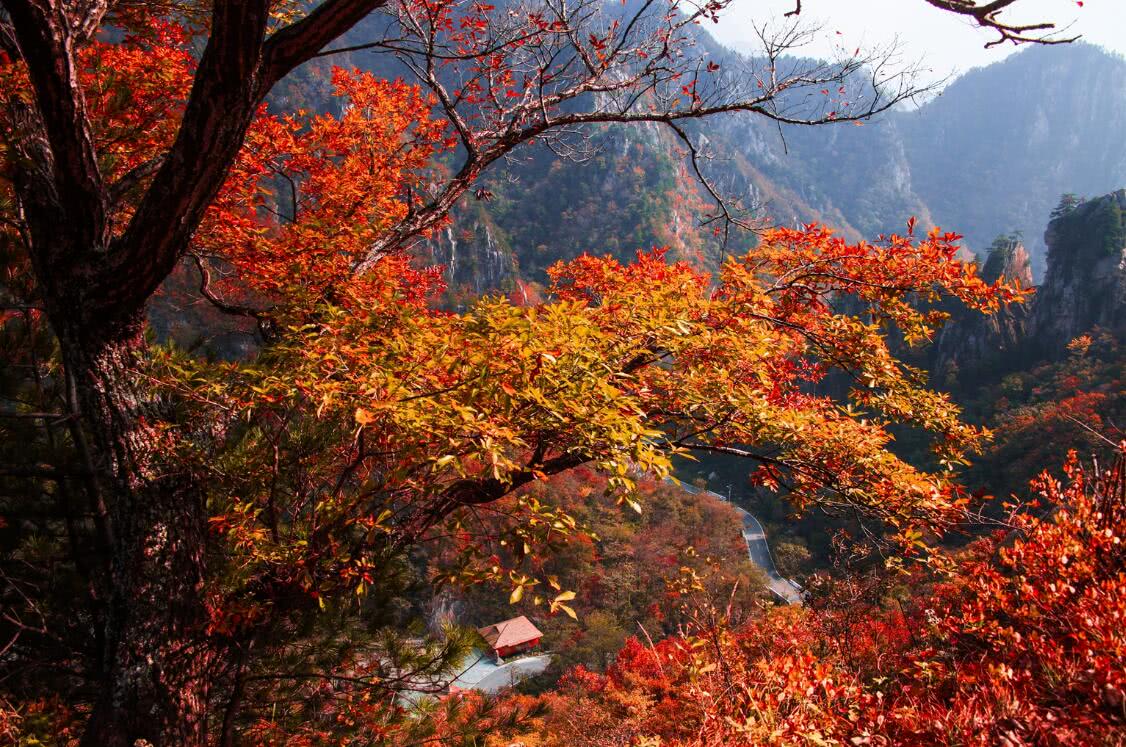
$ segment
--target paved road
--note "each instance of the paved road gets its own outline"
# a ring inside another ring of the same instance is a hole
[[[471,689],[494,693],[511,686],[529,677],[542,673],[548,666],[552,659],[550,654],[527,656],[509,660],[498,665],[491,653],[475,651],[470,658],[471,665],[449,684],[454,687],[466,690]]]
[[[750,560],[762,569],[767,577],[769,590],[787,604],[800,604],[802,600],[802,589],[794,582],[783,577],[776,568],[771,554],[764,529],[756,517],[740,507],[732,504],[742,517],[744,538]],[[681,482],[680,487],[694,494],[706,493],[723,502],[728,502],[722,495]]]
[[[540,674],[546,670],[552,659],[551,655],[540,655],[511,660],[500,666],[494,671],[477,683],[475,688],[489,693],[494,693],[530,677]]]

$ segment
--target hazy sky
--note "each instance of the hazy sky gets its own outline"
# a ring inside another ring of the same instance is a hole
[[[933,8],[921,0],[804,0],[801,18],[824,27],[816,42],[803,50],[808,56],[832,58],[835,45],[852,52],[858,46],[885,44],[897,36],[905,49],[915,58],[923,58],[937,78],[994,62],[1015,51],[1011,44],[984,50],[983,45],[997,35],[977,28],[968,20]],[[1001,17],[1013,21],[1054,21],[1060,29],[1071,23],[1066,35],[1081,35],[1085,40],[1126,55],[1126,0],[1084,0],[1082,7],[1074,0],[1019,0]],[[754,40],[751,23],[760,24],[768,20],[782,22],[784,13],[794,8],[795,0],[735,0],[720,23],[710,29],[723,43],[739,48]]]

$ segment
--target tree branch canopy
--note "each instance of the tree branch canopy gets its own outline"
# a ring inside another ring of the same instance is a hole
[[[987,283],[958,258],[957,234],[905,235],[852,244],[817,225],[767,231],[752,252],[728,260],[715,272],[669,259],[663,250],[641,252],[631,263],[585,255],[549,268],[548,300],[486,295],[455,314],[438,304],[446,290],[441,268],[419,266],[413,244],[439,228],[488,169],[533,141],[561,155],[591,153],[597,128],[619,124],[671,131],[719,209],[704,220],[741,224],[701,167],[703,139],[687,123],[744,114],[780,124],[830,125],[865,120],[920,92],[913,69],[896,65],[895,49],[863,52],[828,63],[796,54],[813,32],[792,22],[762,31],[753,56],[714,56],[697,25],[716,18],[731,0],[0,0],[0,314],[4,351],[27,340],[20,362],[5,362],[3,407],[16,425],[44,424],[35,449],[15,445],[28,464],[0,466],[7,483],[48,480],[23,501],[52,515],[41,526],[7,521],[0,528],[21,550],[1,553],[0,581],[10,568],[49,598],[50,628],[4,645],[0,729],[56,706],[68,712],[55,734],[83,732],[82,745],[341,742],[334,729],[364,728],[364,738],[427,726],[388,699],[352,698],[346,686],[386,673],[431,672],[446,654],[422,654],[417,636],[392,655],[402,635],[374,619],[400,620],[404,584],[414,587],[413,551],[438,537],[451,541],[454,568],[443,577],[511,582],[516,602],[525,588],[556,589],[551,612],[575,595],[480,551],[465,522],[485,512],[507,513],[498,530],[519,564],[576,530],[576,518],[536,500],[531,484],[587,463],[603,476],[607,495],[637,510],[640,477],[663,479],[689,448],[743,456],[759,467],[752,479],[808,504],[857,512],[885,523],[891,543],[940,535],[965,517],[969,499],[949,475],[985,435],[895,353],[899,345],[931,341],[948,298],[987,313],[1025,294],[1001,281]],[[148,345],[144,307],[186,256],[198,258],[198,291],[176,279],[163,287],[258,321],[263,335],[251,361]],[[389,56],[406,73],[393,81],[354,69],[332,68],[332,94],[345,104],[320,113],[266,111],[266,94],[292,71],[377,10],[377,39],[351,45]],[[935,458],[916,468],[890,450],[895,427],[929,437]],[[328,688],[312,693],[275,675],[308,672]],[[15,687],[35,696],[13,722],[6,694]],[[842,395],[818,386],[834,369],[853,385]],[[979,8],[983,24],[1015,0]],[[3,601],[39,615],[37,598]],[[970,2],[927,0],[969,14]],[[285,711],[277,731],[253,731]],[[293,23],[281,20],[293,7],[309,11]]]
[[[789,123],[817,124],[869,117],[913,94],[910,71],[884,72],[887,58],[859,57],[841,66],[779,76],[779,59],[803,40],[800,32],[788,31],[763,43],[769,70],[744,71],[745,79],[704,69],[682,51],[693,47],[693,25],[725,8],[727,0],[669,12],[662,3],[647,2],[623,18],[600,14],[593,2],[520,4],[499,15],[462,1],[427,5],[405,0],[388,7],[385,0],[328,0],[266,38],[271,4],[263,0],[216,0],[212,7],[208,39],[198,65],[179,131],[122,234],[110,242],[107,212],[112,201],[103,180],[75,70],[76,50],[91,39],[113,5],[102,0],[71,5],[47,0],[4,0],[22,56],[28,67],[51,156],[52,183],[45,186],[65,212],[75,245],[85,249],[65,252],[69,262],[84,251],[102,247],[86,268],[90,287],[85,297],[108,320],[133,316],[175,266],[222,185],[260,104],[273,85],[374,11],[386,7],[391,21],[388,37],[363,45],[396,55],[438,97],[466,145],[483,151],[452,183],[374,246],[362,269],[389,250],[431,229],[487,165],[532,139],[563,140],[571,128],[593,123],[670,122],[730,112],[747,112]],[[796,114],[788,110],[785,91],[847,80],[866,69],[880,72],[871,82],[875,96],[847,111]],[[1027,33],[1054,27],[1049,23],[1010,27],[998,19],[999,13],[1019,1],[924,0],[933,7],[972,18],[1015,42],[1048,40]],[[455,18],[473,24],[451,31],[445,25]],[[760,89],[742,86],[756,80]]]
[[[122,287],[107,288],[106,296],[127,313],[143,304],[175,266],[202,217],[224,181],[262,97],[262,51],[269,14],[269,0],[216,0],[213,8],[210,32],[176,138],[123,235],[115,245],[112,260],[118,273],[129,273],[129,282]]]
[[[162,160],[123,234],[114,240],[108,252],[107,206],[111,199],[101,174],[75,69],[77,49],[91,36],[110,6],[101,1],[70,9],[61,3],[31,0],[6,0],[4,4],[29,71],[51,156],[55,199],[74,235],[71,244],[96,252],[101,270],[86,275],[94,281],[86,295],[108,322],[134,315],[174,267],[221,186],[264,97],[279,80],[386,0],[327,0],[301,19],[265,38],[271,4],[265,0],[217,0],[212,7],[209,36],[197,68],[176,139]]]
[[[107,237],[106,194],[95,151],[92,132],[75,66],[72,22],[60,3],[43,0],[5,0],[4,7],[8,12],[21,55],[25,61],[34,91],[41,125],[50,149],[50,164],[38,164],[43,170],[53,174],[53,182],[45,184],[37,181],[35,188],[48,190],[67,217],[63,220],[77,245],[85,244],[88,248],[102,247]],[[65,258],[51,257],[55,262]],[[76,257],[65,257],[71,263]]]

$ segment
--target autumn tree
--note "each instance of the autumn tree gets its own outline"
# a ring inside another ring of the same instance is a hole
[[[260,632],[312,604],[361,589],[380,560],[536,478],[589,461],[610,473],[627,501],[634,467],[664,473],[669,450],[697,448],[737,452],[764,463],[764,482],[793,485],[806,500],[841,500],[903,524],[945,519],[962,504],[943,476],[918,473],[887,454],[885,422],[905,419],[939,432],[943,457],[954,462],[974,438],[946,400],[922,390],[881,344],[881,322],[899,322],[912,338],[926,337],[935,322],[909,311],[906,294],[948,291],[986,309],[1012,294],[986,286],[952,260],[953,236],[897,237],[877,246],[847,244],[818,229],[772,235],[763,254],[727,265],[715,289],[697,272],[646,255],[630,268],[588,258],[555,271],[557,303],[526,309],[489,299],[462,317],[434,313],[425,302],[436,275],[410,268],[402,250],[436,225],[487,166],[533,138],[565,143],[569,128],[595,123],[655,122],[667,126],[721,112],[745,112],[789,122],[823,123],[871,116],[913,92],[903,75],[875,79],[843,108],[793,109],[793,91],[851,80],[871,59],[795,68],[780,63],[796,31],[770,41],[756,71],[716,71],[691,51],[691,27],[722,9],[722,1],[691,8],[653,2],[623,16],[599,13],[595,4],[494,8],[474,3],[328,0],[310,9],[264,1],[167,4],[4,0],[1,21],[5,238],[28,262],[13,305],[33,309],[50,327],[58,353],[52,383],[74,466],[34,469],[64,506],[81,505],[81,555],[69,559],[88,576],[80,624],[92,632],[71,665],[88,698],[78,705],[86,744],[203,743],[212,729],[228,741],[243,696],[240,675]],[[225,311],[256,319],[268,345],[260,362],[220,371],[174,359],[154,361],[143,333],[146,302],[187,256],[196,256],[204,295]],[[266,115],[262,101],[279,81],[378,9],[386,32],[371,43],[396,55],[417,78],[419,88],[340,77],[336,86],[354,107],[338,119]],[[867,420],[803,393],[799,384],[825,365],[841,366],[858,376],[857,405],[877,414]],[[1021,40],[1027,31],[997,20],[1006,5],[927,1]],[[869,306],[873,324],[833,314],[826,297],[854,293]],[[432,173],[430,159],[442,148],[456,148],[463,164],[451,174]],[[208,278],[229,268],[235,293],[251,293],[237,303],[217,292]],[[551,509],[529,505],[526,532],[542,532]],[[261,461],[270,453],[293,458],[284,471]],[[288,214],[276,184],[292,184]]]
[[[557,691],[543,697],[550,710],[535,724],[544,745],[602,744],[600,734],[610,735],[607,743],[680,745],[775,744],[1100,745],[1121,744],[1126,728],[1126,682],[1121,665],[1126,643],[1119,621],[1126,601],[1126,570],[1122,539],[1126,526],[1126,471],[1120,445],[1117,459],[1110,467],[1082,466],[1073,453],[1063,467],[1067,477],[1059,482],[1045,473],[1035,480],[1020,503],[1011,504],[1010,526],[944,559],[942,572],[915,574],[897,579],[903,590],[893,595],[877,580],[875,598],[852,580],[828,595],[830,604],[779,608],[740,627],[701,628],[651,644],[635,638],[627,643],[604,676],[578,668],[564,677]]]

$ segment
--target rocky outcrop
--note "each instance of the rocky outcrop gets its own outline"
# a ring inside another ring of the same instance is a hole
[[[1033,308],[1029,341],[1033,353],[1043,357],[1057,357],[1070,341],[1097,326],[1126,337],[1126,188],[1104,196],[1084,202],[1064,212],[1059,211],[1049,225],[1044,237],[1048,250],[1047,258],[1048,266],[1044,282],[1038,289]]]
[[[960,305],[949,309],[952,318],[939,334],[933,347],[931,368],[936,382],[948,388],[953,387],[955,382],[976,378],[976,374],[984,370],[994,370],[1019,354],[1027,338],[1031,313],[1030,303],[1009,305],[993,315],[984,315]],[[1033,280],[1030,256],[1023,243],[1016,236],[1006,236],[995,241],[981,271],[984,279],[992,283],[1000,278],[1025,288],[1032,287]]]
[[[454,298],[473,298],[511,285],[518,276],[517,261],[502,233],[481,205],[468,202],[454,211],[452,222],[442,230],[435,233],[425,244],[421,259],[425,264],[442,266],[447,287]]]
[[[1055,210],[1044,237],[1047,248],[1046,276],[1029,303],[1012,305],[989,317],[960,308],[950,310],[952,319],[942,331],[931,351],[930,369],[935,383],[948,388],[973,386],[981,373],[1000,374],[1036,361],[1057,359],[1067,354],[1069,342],[1097,327],[1126,340],[1126,188],[1099,198],[1061,206]],[[1003,276],[1028,288],[1032,278],[1028,251],[1021,242],[1012,236],[997,240],[981,271],[984,278],[991,281]]]
[[[1029,48],[998,63],[967,72],[917,111],[898,114],[895,119],[905,141],[913,186],[939,225],[964,235],[967,245],[980,252],[999,234],[1016,229],[1024,232],[1038,282],[1042,282],[1046,272],[1044,236],[1050,213],[1064,191],[1097,196],[1126,185],[1126,96],[1126,59],[1085,43],[1058,47]]]

